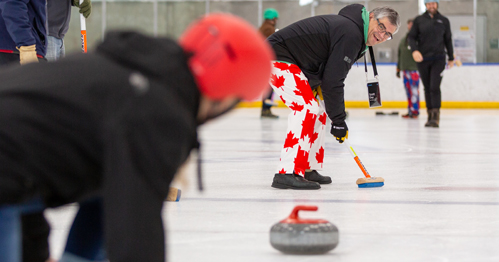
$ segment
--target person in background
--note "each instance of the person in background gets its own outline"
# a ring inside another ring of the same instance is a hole
[[[260,33],[266,38],[267,38],[275,32],[276,32],[276,24],[279,17],[279,14],[277,10],[272,8],[267,8],[264,12],[263,16],[264,20],[262,24],[259,29]],[[269,85],[269,91],[264,93],[264,96],[262,102],[261,118],[279,118],[271,112],[271,107],[277,105],[273,101],[273,90]]]
[[[86,224],[85,236],[74,236],[76,250],[68,261],[96,261],[103,252],[99,252],[104,244],[105,259],[116,262],[165,261],[165,232],[161,214],[171,181],[192,150],[199,149],[197,129],[200,125],[234,108],[240,100],[256,99],[269,84],[271,61],[275,58],[269,45],[256,29],[242,19],[229,14],[214,14],[203,17],[188,28],[178,42],[168,38],[156,38],[129,31],[114,31],[107,34],[105,39],[92,53],[72,55],[51,63],[11,67],[0,72],[0,194],[0,262],[41,261],[45,260],[27,260],[22,254],[27,253],[48,259],[48,249],[22,246],[21,236],[23,231],[38,230],[21,223],[22,214],[41,214],[37,218],[46,222],[42,212],[48,207],[57,207],[70,203],[85,203],[93,207],[80,209],[79,215]],[[95,235],[95,221],[102,221],[104,235]],[[102,212],[92,212],[100,207]],[[82,215],[82,210],[91,210]]]
[[[16,0],[2,0],[0,3],[0,66],[4,66],[14,64],[20,64],[22,65],[34,62],[45,61],[47,42],[46,9],[46,0],[26,0],[22,1]]]
[[[417,118],[419,115],[419,78],[419,74],[417,70],[417,65],[412,56],[412,52],[408,43],[406,34],[401,40],[398,49],[398,58],[397,63],[396,74],[397,78],[400,78],[401,71],[403,76],[403,82],[407,96],[408,104],[408,113],[401,116],[404,118]],[[408,33],[410,31],[413,23],[413,19],[409,19],[407,22]]]
[[[451,29],[449,20],[438,12],[439,0],[425,0],[425,4],[427,11],[414,19],[413,25],[407,37],[412,53],[413,58],[417,63],[418,70],[424,87],[426,105],[428,113],[428,119],[424,127],[439,127],[441,100],[441,91],[440,86],[443,74],[446,64],[446,54],[448,58],[448,65],[449,69],[453,67],[454,63],[454,58]]]
[[[87,19],[91,13],[91,0],[85,0],[80,4],[78,0],[47,0],[47,10],[48,32],[48,43],[46,57],[48,61],[54,61],[65,56],[65,50],[64,39],[69,27],[71,16],[71,7],[74,6],[79,8],[79,12]]]

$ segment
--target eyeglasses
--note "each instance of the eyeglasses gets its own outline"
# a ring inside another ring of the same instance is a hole
[[[381,34],[384,34],[385,41],[386,39],[387,41],[392,39],[392,34],[386,31],[386,26],[385,28],[384,24],[379,22],[379,19],[376,19],[378,24],[378,29]]]

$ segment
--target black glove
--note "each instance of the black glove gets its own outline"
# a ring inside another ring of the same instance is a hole
[[[79,0],[73,0],[73,5],[80,8],[80,10],[79,12],[86,18],[88,18],[91,12],[91,1],[89,0],[84,0],[80,6]]]
[[[345,139],[349,138],[348,137],[348,128],[345,122],[343,120],[342,122],[334,123],[332,123],[331,132],[331,133],[336,139],[339,143],[343,143]]]
[[[399,78],[400,78],[400,71],[397,71],[396,73],[396,77]]]

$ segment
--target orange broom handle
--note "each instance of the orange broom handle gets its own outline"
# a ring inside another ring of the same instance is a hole
[[[86,21],[84,16],[82,15],[84,14],[80,14],[80,18],[81,34],[81,43],[82,51],[83,53],[87,53],[87,43],[86,26]],[[83,0],[79,0],[80,4],[84,1]]]
[[[364,166],[360,159],[355,152],[348,141],[348,139],[345,139],[344,142],[349,149],[349,151],[354,158],[357,164],[364,174],[366,178],[370,178],[371,177]]]

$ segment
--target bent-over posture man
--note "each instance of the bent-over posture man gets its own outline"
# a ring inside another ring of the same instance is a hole
[[[273,64],[271,81],[270,82],[275,92],[292,111],[289,115],[285,141],[276,173],[271,187],[286,189],[319,189],[321,184],[331,183],[331,178],[318,173],[323,167],[326,117],[332,120],[331,132],[341,144],[348,135],[348,128],[345,122],[344,81],[353,63],[362,57],[368,46],[374,46],[392,38],[400,26],[399,13],[388,7],[380,7],[368,12],[361,4],[353,4],[341,9],[338,15],[324,15],[308,18],[292,24],[273,34],[268,40],[277,55]]]
[[[241,99],[256,99],[268,85],[272,55],[271,49],[257,30],[241,19],[231,15],[216,14],[200,19],[184,33],[179,44],[167,38],[153,38],[134,32],[110,32],[93,53],[72,55],[60,60],[42,65],[36,64],[10,68],[0,72],[0,262],[22,262],[21,230],[37,230],[20,224],[20,215],[27,213],[41,213],[47,207],[55,207],[72,202],[102,204],[102,213],[80,214],[88,221],[92,218],[103,222],[107,258],[112,262],[165,261],[165,238],[161,211],[171,182],[180,165],[185,161],[192,149],[198,148],[197,129],[199,125],[229,110]],[[88,250],[79,250],[73,261],[95,260],[94,256],[78,258],[98,249],[90,246]],[[88,239],[75,239],[81,247],[86,247]],[[92,235],[92,227],[85,232]],[[34,249],[27,252],[42,252]]]

